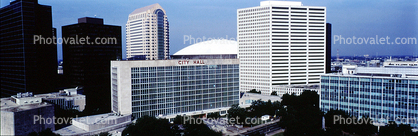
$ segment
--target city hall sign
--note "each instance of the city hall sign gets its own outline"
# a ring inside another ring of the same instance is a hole
[[[194,65],[198,64],[201,64],[202,65],[206,63],[202,60],[181,60],[177,62],[179,63],[177,64],[182,65],[187,65],[196,64]]]

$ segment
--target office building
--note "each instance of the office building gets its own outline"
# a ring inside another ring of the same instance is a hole
[[[239,96],[238,59],[202,59],[200,60],[164,60],[142,61],[112,61],[112,111],[116,113],[125,114],[132,114],[136,118],[146,115],[152,116],[167,115],[175,115],[190,112],[196,112],[196,114],[204,114],[213,109],[217,112],[221,111],[225,112],[233,104],[238,104]]]
[[[417,128],[418,110],[418,68],[384,68],[370,67],[343,66],[343,73],[326,74],[321,76],[321,86],[320,105],[322,110],[326,112],[332,109],[345,111],[350,114],[357,117],[369,117],[377,124],[388,123],[388,121],[394,121],[398,124],[409,124],[413,127]]]
[[[36,36],[41,36],[45,38],[51,38],[55,37],[55,28],[52,27],[52,19],[51,6],[43,5],[38,4],[38,0],[16,0],[9,3],[11,4],[0,8],[0,45],[1,49],[0,58],[0,71],[1,97],[9,97],[19,92],[34,92],[35,94],[55,91],[57,71],[57,47],[53,40],[47,40],[40,41]]]
[[[79,90],[76,88],[68,88],[70,89],[65,89],[58,92],[43,94],[34,95],[34,97],[41,98],[43,102],[47,102],[55,105],[59,108],[64,110],[68,110],[72,109],[77,110],[81,112],[85,109],[86,103],[86,99],[85,95],[83,95],[77,92]]]
[[[49,128],[53,131],[55,130],[55,125],[53,120],[54,114],[54,105],[42,102],[42,98],[37,97],[33,97],[33,93],[19,93],[18,95],[14,95],[10,97],[6,98],[1,98],[1,135],[27,135],[32,132],[40,132]]]
[[[78,23],[62,27],[62,35],[63,39],[76,39],[77,42],[71,42],[63,43],[63,73],[66,79],[69,83],[69,87],[83,87],[87,101],[87,109],[95,109],[99,108],[100,111],[105,112],[109,112],[110,110],[110,68],[110,61],[113,60],[122,59],[121,26],[105,25],[102,18],[96,18],[84,17],[78,19]]]
[[[240,9],[237,10],[237,35],[239,50],[238,58],[240,59],[240,91],[247,91],[255,89],[263,94],[270,94],[274,86],[279,85],[320,84],[320,75],[325,73],[326,41],[326,7],[303,6],[301,2],[281,1],[261,1],[260,6]]]
[[[137,9],[130,13],[128,19],[126,26],[126,53],[128,59],[137,57],[148,60],[159,60],[168,59],[169,55],[169,23],[167,18],[166,11],[157,3],[152,5],[151,5]]]
[[[332,47],[331,49],[332,41],[332,25],[330,23],[326,23],[326,54],[325,59],[326,61],[325,66],[326,64],[325,73],[332,73],[331,67],[332,69],[331,62],[332,62],[331,55],[331,51]]]

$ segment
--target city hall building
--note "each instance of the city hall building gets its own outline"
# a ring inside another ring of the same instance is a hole
[[[344,73],[321,75],[321,87],[320,106],[322,110],[326,112],[332,109],[345,111],[350,114],[357,117],[370,117],[376,124],[384,124],[390,121],[394,121],[398,124],[409,124],[413,127],[418,128],[418,68],[390,68],[376,67],[378,68],[350,66],[348,68],[344,65],[343,69]]]
[[[213,112],[226,112],[232,104],[239,104],[239,59],[195,59],[191,60],[185,59],[177,60],[143,60],[121,61],[111,61],[111,87],[112,111],[116,113],[125,114],[132,114],[135,119],[145,115],[154,116],[181,115],[188,113],[195,115]]]

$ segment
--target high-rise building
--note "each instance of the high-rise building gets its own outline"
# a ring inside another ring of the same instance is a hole
[[[144,60],[128,61],[112,61],[112,111],[116,113],[124,114],[132,114],[136,118],[146,115],[155,116],[180,115],[190,112],[196,112],[196,114],[202,114],[214,112],[224,112],[228,110],[232,104],[238,104],[239,96],[238,59],[211,59],[191,60],[156,60],[148,61]]]
[[[326,27],[326,7],[303,6],[301,2],[281,1],[261,1],[260,6],[240,9],[237,10],[237,37],[239,45],[240,73],[240,91],[248,91],[252,89],[260,91],[264,94],[269,94],[273,91],[275,85],[320,84],[320,74],[325,74],[325,53],[326,49],[325,45],[326,39],[325,35]]]
[[[0,9],[0,45],[1,49],[0,62],[1,96],[6,97],[10,96],[19,92],[34,92],[35,94],[55,91],[55,84],[57,73],[57,47],[53,40],[39,40],[40,36],[52,39],[55,35],[55,30],[52,26],[52,21],[51,6],[40,5],[37,0],[15,0],[8,5]]]
[[[140,60],[118,61],[111,61],[111,68],[112,111],[124,115],[131,114],[136,118],[146,115],[153,116],[162,116],[166,118],[173,118],[177,115],[198,115],[216,112],[220,112],[220,114],[225,114],[232,104],[239,104],[239,59],[183,59],[161,60]],[[205,58],[214,58],[219,57],[219,54],[227,54],[236,55],[236,51],[230,51],[226,52],[218,49],[219,46],[214,45],[219,44],[226,46],[230,49],[237,50],[236,42],[232,41],[225,41],[228,45],[218,40],[214,40],[211,42],[205,42],[199,43],[186,47],[185,50],[181,50],[175,54],[184,55],[191,54],[195,51],[190,49],[203,48],[208,50],[200,57]],[[200,58],[197,55],[193,58]]]
[[[320,107],[324,112],[326,112],[332,109],[337,110],[342,110],[356,117],[368,117],[372,119],[375,124],[386,124],[390,121],[394,121],[398,124],[410,124],[413,128],[418,128],[418,124],[417,120],[418,116],[418,68],[398,68],[369,67],[343,66],[343,73],[326,74],[321,76],[321,84]]]
[[[169,55],[169,23],[167,19],[166,11],[157,3],[152,5],[137,9],[130,13],[128,19],[126,26],[126,50],[127,58],[142,58],[148,60],[157,60],[168,59]]]
[[[121,59],[121,54],[122,50],[121,45],[121,26],[105,25],[103,23],[103,19],[97,18],[83,17],[85,18],[79,18],[77,24],[68,25],[62,27],[62,35],[63,39],[69,39],[68,42],[63,42],[63,73],[71,87],[83,87],[86,98],[86,109],[100,108],[100,111],[110,111],[110,61],[113,60]],[[71,42],[71,38],[75,40],[75,42]]]
[[[332,25],[330,23],[326,23],[326,58],[325,56],[326,62],[326,66],[325,71],[326,73],[330,73],[332,72],[331,67],[331,51],[332,47],[331,49],[332,41]]]

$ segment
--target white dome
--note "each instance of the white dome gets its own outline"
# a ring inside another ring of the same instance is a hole
[[[238,42],[232,40],[220,39],[213,39],[215,40],[206,41],[187,46],[174,54],[175,55],[212,55],[231,54],[237,54],[238,52]]]

